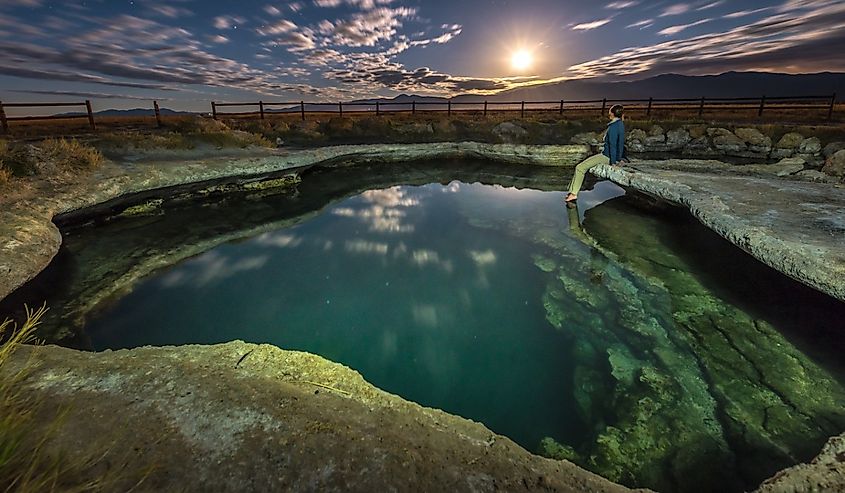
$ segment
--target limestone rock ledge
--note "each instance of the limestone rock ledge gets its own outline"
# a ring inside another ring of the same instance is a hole
[[[838,492],[845,491],[845,433],[830,439],[818,456],[808,463],[800,464],[781,471],[763,483],[756,492],[761,493],[831,492]]]
[[[371,386],[356,371],[314,355],[236,341],[220,345],[153,348],[88,353],[51,346],[20,348],[0,372],[5,379],[28,367],[22,384],[40,406],[36,422],[47,428],[56,416],[63,415],[59,429],[47,444],[50,451],[64,451],[77,456],[102,454],[106,464],[127,464],[128,470],[156,466],[139,489],[146,491],[507,491],[614,492],[631,491],[565,461],[546,459],[532,454],[480,424],[437,410],[423,407]]]
[[[686,207],[703,224],[769,266],[795,279],[845,302],[845,189],[828,184],[801,182],[779,177],[736,173],[718,163],[706,166],[692,166],[693,162],[681,160],[638,161],[629,166],[618,167],[602,165],[591,170],[594,175]]]

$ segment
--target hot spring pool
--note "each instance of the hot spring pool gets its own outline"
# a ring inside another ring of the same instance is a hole
[[[750,489],[777,470],[813,456],[828,437],[845,430],[842,343],[831,322],[845,318],[845,305],[779,275],[725,242],[682,211],[652,206],[606,181],[581,195],[579,209],[567,209],[562,201],[567,180],[555,171],[523,170],[469,162],[457,173],[453,167],[424,166],[318,171],[304,177],[297,193],[263,196],[236,196],[189,204],[144,216],[115,219],[98,226],[65,228],[62,253],[40,277],[4,302],[3,307],[46,299],[51,309],[42,334],[66,345],[96,350],[196,343],[211,344],[238,339],[315,353],[358,370],[372,384],[413,401],[481,422],[532,451],[573,461],[618,482],[666,491],[738,491]]]

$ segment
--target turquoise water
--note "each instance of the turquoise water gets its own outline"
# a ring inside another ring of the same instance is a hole
[[[485,203],[487,219],[545,212],[549,221],[565,229],[567,219],[558,194],[455,182],[449,185],[402,186],[367,192],[336,204],[304,224],[260,235],[237,244],[225,244],[146,279],[86,327],[95,349],[194,343],[216,343],[239,339],[316,353],[360,371],[372,384],[411,400],[480,421],[532,448],[548,433],[580,441],[584,424],[576,417],[569,394],[571,367],[566,337],[548,326],[542,304],[543,273],[532,264],[533,246],[488,229],[474,228],[462,213],[470,204]]]
[[[686,212],[653,204],[608,182],[588,183],[575,209],[561,202],[568,177],[553,169],[532,169],[468,162],[312,171],[292,193],[214,197],[201,202],[176,204],[146,216],[114,219],[93,227],[63,225],[64,247],[52,265],[31,284],[0,305],[0,312],[46,299],[52,309],[42,331],[48,340],[89,350],[242,340],[315,353],[358,370],[372,384],[410,400],[478,421],[535,453],[572,460],[617,482],[667,491],[744,491],[782,468],[812,457],[828,437],[845,430],[844,345],[836,322],[845,318],[845,305],[790,280],[759,263],[697,223]]]

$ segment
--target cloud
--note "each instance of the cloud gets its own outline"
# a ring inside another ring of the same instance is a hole
[[[358,7],[365,10],[373,9],[377,5],[384,5],[392,3],[393,0],[314,0],[314,4],[320,7],[336,7],[345,4]]]
[[[364,12],[354,14],[351,18],[334,22],[329,30],[327,43],[333,45],[354,47],[373,46],[380,41],[392,39],[397,32],[397,28],[402,27],[402,19],[413,17],[417,13],[416,9],[404,7],[394,8],[386,8],[382,7]]]
[[[666,8],[659,16],[660,17],[672,16],[679,15],[683,14],[689,11],[691,7],[689,4],[675,4]]]
[[[591,30],[596,29],[605,25],[611,22],[612,18],[607,18],[605,19],[597,20],[590,22],[585,23],[577,24],[572,27],[572,30]]]
[[[260,36],[268,36],[275,35],[292,31],[297,29],[297,25],[289,20],[281,20],[272,24],[263,26],[255,30]]]
[[[193,15],[193,12],[189,10],[184,8],[161,4],[155,4],[150,6],[150,9],[156,14],[169,18],[175,18],[189,16]]]
[[[242,17],[230,15],[224,15],[215,17],[213,21],[213,25],[216,29],[223,30],[231,28],[235,28],[240,25],[244,24],[247,20]]]
[[[140,100],[148,101],[152,98],[126,94],[98,93],[94,92],[78,91],[46,90],[14,90],[9,90],[9,92],[43,95],[54,96],[66,96],[87,98],[94,99],[117,99]],[[160,101],[166,101],[171,100],[168,98],[156,98]]]
[[[670,72],[698,75],[737,70],[804,72],[845,70],[845,60],[841,55],[841,46],[845,46],[845,3],[834,1],[793,0],[789,3],[793,8],[726,31],[715,32],[684,39],[668,41],[649,46],[631,47],[606,56],[571,66],[569,70],[573,77],[622,76],[647,76]]]
[[[731,19],[744,17],[762,12],[768,11],[773,9],[775,7],[765,7],[763,8],[748,10],[738,11],[726,14],[722,17]]]
[[[719,6],[725,3],[725,0],[719,0],[717,1],[711,2],[696,8],[697,11],[700,11],[714,8]]]
[[[263,9],[266,13],[270,15],[275,16],[281,15],[281,9],[280,11],[277,7],[270,5],[266,5]]]
[[[278,94],[279,86],[270,74],[254,69],[243,63],[215,55],[205,50],[202,43],[193,37],[192,33],[184,29],[133,16],[123,15],[97,21],[101,27],[56,38],[56,43],[51,45],[12,41],[0,42],[0,64],[5,75],[40,79],[88,82],[118,86],[157,89],[177,89],[176,84],[189,84],[216,87],[231,87],[269,94]]]
[[[666,36],[667,35],[673,35],[683,31],[689,28],[707,23],[712,21],[712,18],[706,18],[688,24],[671,26],[663,29],[658,32],[658,34]]]
[[[626,28],[638,28],[643,29],[652,26],[654,22],[654,19],[643,19],[645,20],[638,21],[633,23],[626,26]]]
[[[618,1],[612,2],[606,5],[606,9],[616,10],[623,9],[639,5],[639,1],[624,0],[622,1]]]

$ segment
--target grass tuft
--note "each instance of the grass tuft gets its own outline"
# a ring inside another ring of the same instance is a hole
[[[45,159],[53,160],[60,167],[65,168],[69,167],[75,169],[92,169],[97,167],[102,164],[104,160],[103,156],[98,150],[75,139],[58,139],[50,138],[42,142],[39,147],[43,150]]]
[[[6,371],[0,385],[0,490],[7,492],[58,492],[131,491],[141,484],[152,471],[151,467],[136,471],[118,467],[103,471],[101,464],[114,459],[106,457],[111,451],[109,446],[101,448],[102,453],[90,454],[76,454],[54,449],[54,440],[60,433],[66,421],[67,410],[56,411],[51,404],[34,397],[26,391],[24,383],[32,366],[32,361],[25,361],[18,370]],[[8,318],[0,324],[0,369],[6,370],[12,356],[23,344],[36,343],[35,331],[47,310],[46,304],[37,309],[26,308],[26,320],[19,326]],[[43,422],[44,410],[48,410],[49,422]]]

